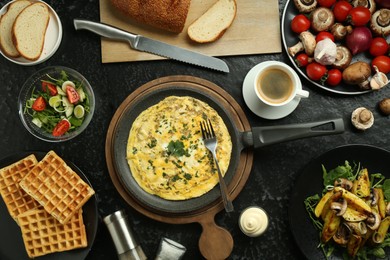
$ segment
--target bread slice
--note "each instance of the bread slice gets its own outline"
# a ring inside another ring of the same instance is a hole
[[[0,19],[0,47],[2,51],[6,56],[14,58],[20,56],[19,52],[18,52],[13,43],[12,36],[12,29],[14,22],[16,18],[23,9],[29,5],[31,5],[31,2],[27,0],[19,0],[14,2],[9,5],[7,11]]]
[[[32,61],[37,60],[40,56],[42,52],[44,44],[45,36],[50,17],[49,9],[46,4],[41,2],[37,2],[30,5],[23,9],[21,13],[16,17],[13,27],[13,41],[16,48],[21,55],[25,58]]]
[[[236,0],[218,0],[201,16],[194,22],[189,26],[187,32],[190,39],[196,42],[203,43],[212,42],[220,38],[231,25],[235,18],[237,10]]]

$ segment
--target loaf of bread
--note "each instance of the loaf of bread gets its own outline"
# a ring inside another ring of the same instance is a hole
[[[41,2],[35,2],[22,10],[15,20],[13,27],[13,42],[16,48],[21,55],[23,57],[29,60],[37,60],[41,55],[44,46],[45,36],[50,17],[49,9],[48,9],[47,5]]]
[[[15,19],[24,8],[31,4],[31,2],[27,0],[19,0],[10,4],[6,12],[0,19],[0,47],[2,51],[6,56],[11,57],[19,57],[20,55],[13,43],[12,36],[12,29]]]
[[[165,30],[176,33],[182,32],[187,17],[190,4],[190,0],[111,0],[112,5],[123,14],[141,23],[142,23]]]
[[[188,28],[187,32],[190,39],[196,42],[203,43],[212,42],[220,38],[231,25],[235,18],[237,10],[236,0],[218,0],[201,16],[191,24]]]

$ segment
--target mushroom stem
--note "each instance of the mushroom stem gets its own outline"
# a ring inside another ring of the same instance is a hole
[[[376,12],[372,14],[370,27],[374,34],[379,35],[385,37],[390,34],[390,9],[384,9],[386,8],[378,10]]]
[[[361,6],[365,7],[369,9],[371,14],[375,11],[376,7],[376,4],[374,0],[353,0],[351,3],[354,7]]]
[[[314,31],[319,32],[324,31],[328,31],[334,23],[335,19],[333,12],[328,8],[324,7],[318,7],[310,14],[311,27]]]
[[[352,26],[348,25],[349,26],[345,26],[340,23],[334,23],[331,28],[331,32],[335,38],[335,40],[341,40],[345,38],[345,36],[352,32],[353,29]]]
[[[316,8],[317,4],[317,0],[294,0],[294,3],[296,7],[300,13],[308,13],[312,11]]]

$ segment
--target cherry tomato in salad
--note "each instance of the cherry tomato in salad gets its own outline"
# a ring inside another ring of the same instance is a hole
[[[316,62],[311,62],[313,63],[308,64],[306,68],[306,73],[308,77],[312,80],[316,81],[320,81],[323,77],[326,74],[327,70],[325,66],[320,64]]]
[[[56,86],[48,82],[42,81],[42,90],[47,93],[48,93],[52,96],[54,96],[58,94],[58,92]]]
[[[78,93],[75,88],[69,85],[66,86],[66,91],[69,102],[73,104],[77,103],[80,99],[80,97]]]
[[[333,34],[329,32],[323,31],[321,32],[320,32],[316,35],[315,39],[317,43],[320,41],[325,39],[328,38],[334,42],[335,39],[334,38]]]
[[[382,56],[375,57],[372,61],[372,65],[373,67],[376,66],[380,72],[382,72],[386,74],[390,73],[390,57],[382,55]]]
[[[369,51],[371,55],[376,57],[377,56],[385,55],[388,51],[389,49],[389,45],[386,40],[382,37],[377,37],[373,39],[370,46]]]
[[[54,128],[52,132],[52,135],[55,136],[61,136],[65,134],[70,128],[70,122],[66,119],[62,119],[62,120],[58,122],[56,126]]]
[[[324,7],[330,8],[336,1],[337,0],[317,0],[318,5]]]
[[[311,58],[309,58],[309,56],[305,53],[301,53],[299,54],[295,57],[295,61],[298,67],[305,67],[311,62]]]
[[[355,26],[363,26],[367,24],[370,20],[371,16],[370,10],[366,7],[362,6],[358,6],[351,9],[348,15],[348,19],[349,19],[351,24]]]
[[[336,2],[333,8],[333,13],[337,22],[344,22],[347,18],[350,11],[353,7],[350,3],[344,0],[342,0]]]
[[[342,74],[340,70],[336,69],[330,69],[327,73],[327,78],[325,82],[329,85],[332,86],[336,86],[341,82],[342,78]]]
[[[311,23],[309,19],[304,15],[303,14],[299,14],[295,16],[291,22],[291,30],[298,34],[309,29],[311,25]]]
[[[45,110],[46,106],[46,104],[45,99],[41,96],[40,96],[33,102],[32,109],[38,112]]]

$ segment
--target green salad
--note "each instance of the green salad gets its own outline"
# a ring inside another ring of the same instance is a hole
[[[43,80],[32,89],[31,96],[26,102],[25,106],[24,113],[30,115],[32,123],[53,136],[62,136],[75,130],[83,124],[85,117],[90,111],[90,103],[89,98],[85,91],[83,82],[70,78],[65,71],[61,71],[59,78],[54,78],[53,76],[46,74],[46,79]]]
[[[310,218],[316,229],[318,229],[320,238],[319,245],[327,259],[337,252],[337,255],[342,255],[344,259],[371,259],[376,258],[380,259],[389,258],[386,254],[384,248],[390,246],[390,235],[388,231],[390,224],[390,179],[386,179],[381,173],[369,173],[367,168],[362,167],[359,163],[350,163],[346,160],[344,164],[328,171],[322,164],[324,189],[321,194],[316,194],[305,199],[304,204]]]

